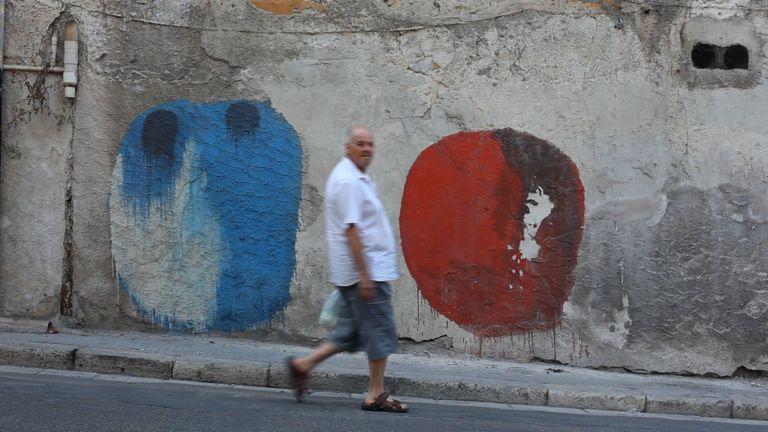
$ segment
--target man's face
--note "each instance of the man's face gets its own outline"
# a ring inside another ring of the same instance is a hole
[[[374,149],[373,137],[370,131],[362,128],[358,128],[354,130],[346,147],[347,151],[347,157],[363,172],[365,172],[373,157]]]

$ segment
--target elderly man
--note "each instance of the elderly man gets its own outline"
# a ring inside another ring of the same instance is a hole
[[[378,197],[376,186],[366,172],[374,153],[373,133],[363,127],[350,128],[346,151],[346,156],[339,161],[328,178],[325,195],[325,216],[330,268],[330,281],[339,289],[342,298],[337,325],[328,340],[304,358],[287,358],[287,366],[297,398],[300,402],[306,390],[305,385],[309,372],[322,361],[342,351],[354,352],[359,349],[366,350],[369,364],[369,384],[367,396],[362,404],[362,410],[407,413],[408,406],[391,398],[384,390],[384,376],[388,357],[396,349],[396,338],[389,282],[399,277],[396,261],[395,239],[384,209]]]

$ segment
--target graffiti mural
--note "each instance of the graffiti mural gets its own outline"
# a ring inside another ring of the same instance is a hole
[[[480,336],[500,336],[533,329],[551,329],[558,324],[563,305],[570,293],[584,219],[584,191],[575,164],[552,144],[528,134],[509,129],[492,131],[462,132],[446,137],[422,152],[412,166],[405,185],[400,218],[402,245],[407,265],[423,296],[432,307],[458,324]]]
[[[301,146],[296,132],[268,102],[233,101],[203,104],[181,101],[173,101],[156,106],[138,116],[127,129],[113,173],[110,205],[112,248],[117,279],[122,290],[127,293],[142,316],[167,328],[232,330],[245,329],[269,323],[288,304],[290,283],[295,265],[295,242],[301,191]]]

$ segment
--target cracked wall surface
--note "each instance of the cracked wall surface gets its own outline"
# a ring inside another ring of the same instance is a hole
[[[647,1],[415,0],[218,1],[7,0],[5,63],[42,65],[49,57],[51,33],[62,31],[63,17],[78,22],[80,38],[79,86],[75,102],[63,100],[59,76],[5,71],[1,170],[0,315],[55,317],[64,281],[72,280],[70,323],[96,327],[141,328],[162,327],[117,280],[122,268],[143,269],[149,253],[120,248],[130,244],[151,245],[121,231],[113,204],[123,142],[140,115],[179,100],[194,106],[241,101],[270,105],[296,131],[301,151],[296,160],[300,190],[293,232],[295,243],[287,302],[281,312],[234,327],[205,325],[190,328],[285,340],[307,341],[325,334],[315,321],[328,291],[321,193],[327,174],[342,154],[345,129],[354,123],[371,125],[379,147],[372,171],[395,232],[400,232],[406,180],[413,165],[430,146],[456,133],[514,129],[550,143],[573,163],[583,188],[583,230],[570,283],[551,282],[564,297],[553,326],[511,325],[499,313],[494,323],[506,331],[478,333],[429,299],[401,255],[402,278],[393,285],[399,335],[409,341],[441,341],[439,349],[524,360],[538,358],[585,366],[623,367],[640,371],[730,374],[739,367],[768,371],[764,246],[767,178],[765,61],[744,72],[693,70],[688,51],[701,32],[686,33],[687,22],[716,23],[717,38],[749,47],[751,59],[762,60],[768,31],[768,0]],[[208,316],[209,308],[197,300],[169,305],[175,291],[192,285],[189,275],[166,279],[139,288],[166,311],[189,306],[190,317]],[[538,226],[526,244],[529,259],[559,236]],[[537,214],[531,203],[505,215],[522,228]],[[173,229],[152,237],[171,251],[185,243],[172,244]],[[479,231],[471,247],[480,248],[500,230]],[[540,204],[557,203],[550,192],[542,193]],[[200,254],[193,263],[220,263]],[[548,300],[530,304],[532,317]],[[473,291],[448,291],[446,295],[473,296]],[[490,195],[489,206],[509,197]],[[539,223],[561,210],[552,208]],[[514,299],[499,306],[515,309]]]

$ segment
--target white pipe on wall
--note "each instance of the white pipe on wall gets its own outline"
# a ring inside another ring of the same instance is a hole
[[[78,79],[77,77],[78,55],[78,36],[77,23],[71,22],[66,25],[64,36],[64,69],[63,74],[64,94],[66,98],[75,98]]]

